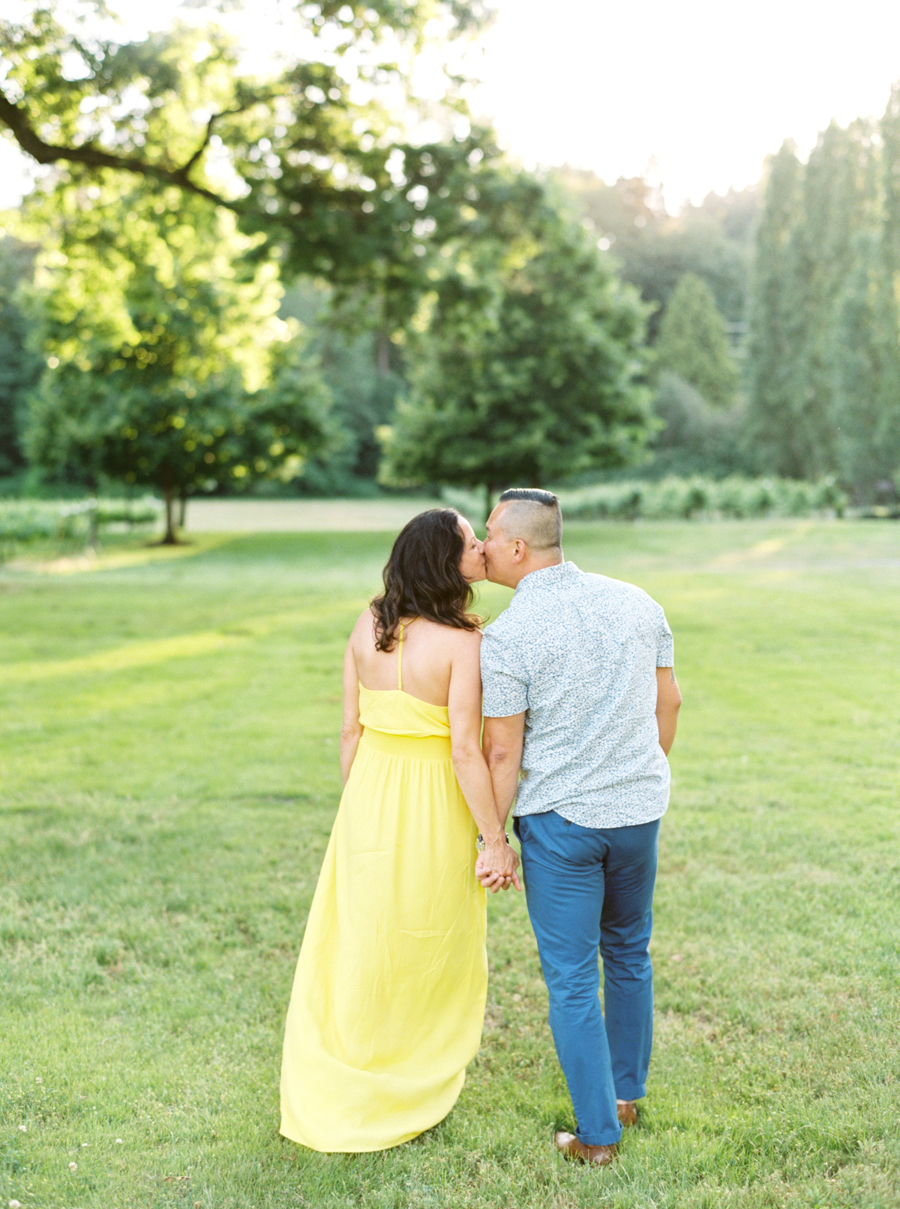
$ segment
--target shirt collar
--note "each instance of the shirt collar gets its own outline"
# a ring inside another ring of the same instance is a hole
[[[516,595],[525,591],[537,590],[544,588],[553,588],[570,580],[579,573],[579,569],[574,562],[567,561],[562,563],[539,569],[529,573],[517,584]]]

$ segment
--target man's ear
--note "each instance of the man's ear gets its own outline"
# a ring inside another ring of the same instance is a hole
[[[515,539],[513,554],[513,559],[514,563],[520,563],[527,556],[527,544],[521,539]]]

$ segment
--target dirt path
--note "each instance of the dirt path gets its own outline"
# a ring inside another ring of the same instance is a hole
[[[418,498],[364,500],[260,500],[196,499],[188,503],[186,529],[188,533],[220,532],[398,531],[412,516],[430,507],[440,506],[440,501]]]

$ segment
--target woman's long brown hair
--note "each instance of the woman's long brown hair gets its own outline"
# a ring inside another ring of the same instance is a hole
[[[437,508],[418,514],[399,533],[383,572],[384,593],[370,601],[375,618],[376,649],[387,651],[392,649],[401,617],[420,617],[455,628],[474,630],[480,628],[480,619],[468,612],[473,600],[472,588],[462,575],[459,565],[464,549],[464,541],[459,525],[460,514],[453,508]]]

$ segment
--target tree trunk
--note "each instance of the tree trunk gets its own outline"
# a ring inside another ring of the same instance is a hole
[[[492,510],[492,500],[495,492],[495,488],[493,484],[487,483],[484,486],[484,522],[486,523]]]
[[[175,512],[176,504],[176,489],[171,485],[165,485],[164,490],[166,529],[162,544],[171,545],[177,544],[177,525]]]
[[[386,377],[390,371],[390,338],[387,329],[383,327],[377,332],[376,339],[377,367],[380,377]]]

